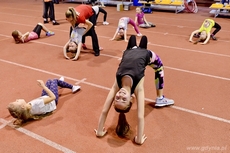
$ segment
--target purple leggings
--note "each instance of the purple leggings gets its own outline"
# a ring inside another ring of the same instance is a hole
[[[128,25],[129,24],[131,24],[134,28],[137,34],[139,34],[140,33],[137,26],[134,21],[130,18],[129,19]]]
[[[73,85],[67,83],[63,81],[57,79],[49,80],[51,79],[47,80],[46,84],[47,88],[51,90],[54,94],[56,97],[55,101],[57,106],[59,96],[58,91],[58,86],[62,87],[63,88],[67,88],[72,89]],[[46,91],[44,90],[42,90],[42,96],[47,95],[48,95]]]

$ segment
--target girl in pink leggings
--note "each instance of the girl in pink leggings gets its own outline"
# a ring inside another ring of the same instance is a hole
[[[135,30],[137,34],[137,36],[142,36],[142,35],[139,31],[137,26],[133,20],[131,18],[127,17],[123,17],[119,19],[118,27],[112,39],[110,40],[114,40],[115,39],[117,35],[121,37],[119,38],[125,38],[123,39],[127,42],[128,41],[127,38],[127,30],[128,24],[131,24]]]

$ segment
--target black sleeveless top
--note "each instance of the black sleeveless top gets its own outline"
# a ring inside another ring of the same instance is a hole
[[[125,51],[124,50],[123,56],[118,68],[116,75],[117,85],[118,83],[119,88],[122,88],[122,85],[121,80],[123,76],[127,75],[131,77],[133,81],[133,84],[131,90],[131,94],[133,94],[136,87],[139,82],[145,74],[144,74],[146,66],[147,66],[150,61],[151,54],[152,53],[145,49],[139,48],[129,49]]]

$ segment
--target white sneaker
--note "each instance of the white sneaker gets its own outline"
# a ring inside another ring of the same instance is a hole
[[[140,33],[136,35],[139,36],[139,37],[143,35]]]
[[[63,76],[59,78],[60,81],[64,81],[64,77]]]
[[[155,105],[156,107],[160,107],[172,105],[174,104],[174,100],[170,99],[168,99],[164,97],[164,98],[161,99],[157,98],[156,101]]]
[[[79,90],[80,90],[80,88],[81,86],[76,85],[78,86],[73,85],[72,90],[73,93]]]
[[[106,20],[105,22],[104,20],[103,25],[109,25],[109,24]]]

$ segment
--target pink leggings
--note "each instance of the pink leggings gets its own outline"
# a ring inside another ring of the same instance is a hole
[[[137,26],[134,21],[130,18],[129,19],[129,23],[127,24],[131,24],[134,28],[137,34],[139,34],[140,33]]]

